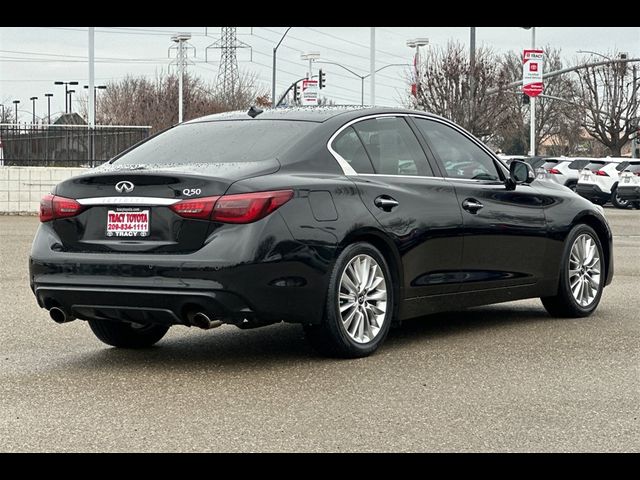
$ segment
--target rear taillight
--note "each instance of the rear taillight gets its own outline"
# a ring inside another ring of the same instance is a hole
[[[280,191],[271,191],[242,194],[226,195],[219,198],[214,208],[212,220],[224,223],[237,223],[241,224],[254,222],[268,215],[287,202],[293,197],[293,190],[282,190]]]
[[[548,169],[547,172],[551,174],[561,174],[561,173],[558,169],[554,168],[550,168],[552,169]]]
[[[182,217],[207,220],[210,219],[211,213],[216,202],[221,197],[217,196],[210,197],[206,197],[184,200],[168,207],[173,211]]]
[[[633,175],[640,176],[640,171],[638,171],[633,173],[635,174]]]
[[[596,176],[610,176],[603,170],[597,170],[593,172]]]
[[[234,223],[241,224],[254,222],[270,214],[293,197],[293,190],[273,191],[227,195],[219,197],[208,197],[184,200],[168,207],[181,217],[216,221],[223,223]]]
[[[75,200],[50,194],[46,194],[41,200],[40,205],[40,212],[39,217],[41,222],[45,222],[60,218],[63,218],[75,216],[83,210],[83,206]]]

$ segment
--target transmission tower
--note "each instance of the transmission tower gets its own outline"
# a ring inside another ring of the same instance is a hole
[[[239,73],[236,53],[238,48],[252,48],[248,44],[237,39],[237,27],[221,27],[221,38],[206,48],[216,48],[221,50],[220,62],[217,80],[217,86],[225,96],[233,96],[239,85]],[[205,60],[208,61],[206,50],[205,51]]]

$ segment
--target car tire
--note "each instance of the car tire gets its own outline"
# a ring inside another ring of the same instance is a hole
[[[579,224],[572,229],[566,239],[562,257],[560,275],[557,294],[553,296],[541,298],[542,303],[549,314],[555,317],[576,318],[589,316],[596,308],[600,301],[606,278],[604,251],[597,234],[589,225]],[[592,246],[595,246],[594,256],[590,258]],[[595,289],[593,280],[598,285]],[[585,250],[589,250],[586,254],[582,254]]]
[[[327,292],[323,322],[318,325],[305,325],[306,337],[317,351],[326,356],[345,358],[356,358],[368,356],[378,349],[386,338],[395,313],[396,293],[392,283],[392,276],[387,261],[377,248],[367,242],[359,242],[347,246],[338,257],[331,272]]]
[[[104,343],[116,347],[133,349],[150,347],[159,341],[167,333],[169,326],[154,324],[150,324],[142,325],[123,322],[104,320],[89,320],[88,323],[95,336]]]
[[[566,186],[574,192],[578,193],[577,192],[577,182],[571,182],[566,185]]]
[[[604,199],[595,198],[597,199],[592,199],[591,202],[595,204],[600,206],[604,206],[607,202],[607,200],[602,200]]]
[[[631,206],[631,202],[627,200],[624,200],[619,197],[617,193],[617,187],[613,189],[611,197],[611,202],[616,208],[623,209],[627,209]]]

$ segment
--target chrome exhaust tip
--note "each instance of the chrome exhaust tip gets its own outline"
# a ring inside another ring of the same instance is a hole
[[[52,307],[49,311],[50,318],[55,322],[59,324],[65,323],[74,320],[74,317],[67,315],[65,311],[58,307]]]
[[[190,312],[187,316],[190,325],[196,326],[202,329],[209,329],[216,328],[222,325],[224,323],[220,320],[213,320],[206,314],[202,312]]]

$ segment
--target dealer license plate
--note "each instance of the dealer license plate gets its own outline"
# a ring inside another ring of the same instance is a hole
[[[118,208],[114,210],[108,210],[106,226],[107,224],[106,235],[109,237],[145,237],[149,235],[150,213],[150,209],[130,208]]]

